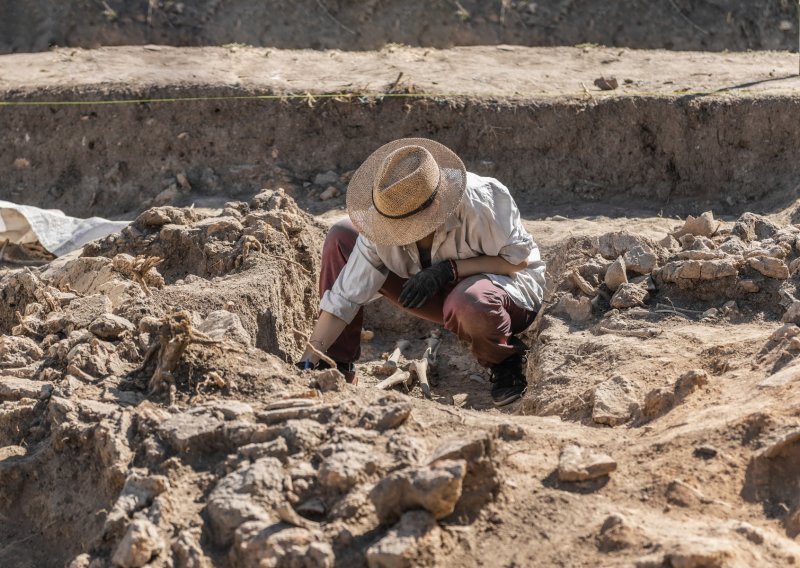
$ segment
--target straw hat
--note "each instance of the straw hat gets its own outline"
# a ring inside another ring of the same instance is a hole
[[[463,163],[454,152],[438,142],[422,138],[406,138],[388,143],[371,154],[353,175],[347,190],[347,207],[350,218],[361,234],[376,244],[387,246],[407,245],[423,238],[441,226],[457,209],[466,188],[466,171]]]

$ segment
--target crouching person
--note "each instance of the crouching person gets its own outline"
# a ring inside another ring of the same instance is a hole
[[[490,369],[492,398],[498,407],[518,400],[528,385],[525,377],[526,347],[517,336],[532,324],[543,297],[546,270],[537,246],[522,224],[518,210],[507,188],[498,181],[468,173],[459,157],[446,147],[429,139],[400,139],[383,146],[369,156],[352,177],[347,193],[348,218],[331,227],[323,247],[320,285],[321,311],[309,342],[315,349],[328,355],[351,384],[356,382],[354,362],[359,359],[363,306],[381,294],[398,307],[418,317],[443,325],[467,343],[478,363]],[[319,366],[318,359],[309,347],[298,365],[305,368]]]

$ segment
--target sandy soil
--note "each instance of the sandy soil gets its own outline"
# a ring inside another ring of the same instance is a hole
[[[123,85],[132,92],[166,86],[175,89],[198,86],[268,93],[383,93],[393,84],[396,91],[447,96],[503,98],[575,97],[585,99],[587,90],[595,97],[678,95],[701,93],[725,95],[756,93],[763,95],[795,93],[799,85],[797,56],[786,52],[714,53],[659,51],[590,47],[530,48],[515,46],[477,46],[443,50],[392,46],[379,52],[299,51],[240,47],[173,48],[160,46],[57,50],[45,53],[0,56],[0,89],[7,97],[41,89],[106,89]],[[604,92],[594,85],[594,80],[602,76],[618,78],[620,89]],[[47,100],[45,91],[38,97]]]

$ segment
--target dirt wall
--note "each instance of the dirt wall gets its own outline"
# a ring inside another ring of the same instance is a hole
[[[751,2],[740,0],[676,0],[672,1],[626,0],[608,3],[596,0],[483,1],[477,0],[415,0],[395,3],[389,0],[272,0],[265,2],[207,0],[179,2],[56,0],[0,0],[0,53],[48,50],[49,46],[92,47],[103,45],[138,45],[150,43],[181,46],[218,45],[233,43],[273,47],[352,50],[379,49],[390,42],[429,47],[464,45],[515,44],[533,46],[573,45],[588,42],[612,46],[714,51],[760,49],[795,50],[797,43],[797,20],[794,3],[786,0]]]
[[[637,204],[668,213],[696,212],[698,208],[712,206],[721,213],[739,214],[755,202],[767,210],[793,201],[800,167],[797,157],[800,122],[775,118],[796,116],[800,99],[789,96],[752,98],[688,97],[637,97],[574,101],[518,101],[393,99],[340,102],[330,99],[314,103],[248,100],[131,104],[127,105],[0,107],[0,129],[8,133],[0,159],[0,199],[61,209],[76,215],[125,215],[162,202],[193,202],[204,196],[220,199],[251,195],[263,187],[283,186],[297,195],[320,173],[332,170],[342,174],[353,169],[381,143],[402,136],[432,137],[458,151],[472,172],[498,177],[509,186],[527,215],[546,205],[585,203]],[[47,93],[48,98],[91,97],[98,93]],[[184,92],[182,96],[215,94],[207,92]],[[148,92],[143,95],[158,97],[166,93]]]

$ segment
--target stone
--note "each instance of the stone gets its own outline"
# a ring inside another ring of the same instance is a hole
[[[754,279],[745,278],[739,281],[739,288],[742,292],[747,293],[758,293],[761,289],[759,285]]]
[[[136,328],[131,322],[124,318],[110,313],[106,313],[95,319],[89,326],[89,331],[99,338],[107,340],[112,340],[116,339],[125,332],[133,332]]]
[[[431,464],[443,460],[464,460],[469,464],[474,464],[491,456],[493,449],[492,437],[490,433],[486,432],[474,432],[463,436],[455,437],[445,441],[434,450],[427,463]]]
[[[4,335],[0,337],[0,360],[5,368],[23,367],[41,359],[43,355],[43,350],[33,339],[23,336],[18,336]]]
[[[571,321],[578,323],[588,321],[592,316],[592,304],[591,299],[585,296],[581,296],[577,298],[568,293],[561,297],[554,311],[558,314],[564,314],[568,316]]]
[[[701,492],[680,480],[673,480],[668,485],[666,491],[666,497],[668,502],[674,505],[682,507],[695,507],[708,501]]]
[[[288,445],[283,437],[279,437],[274,440],[266,442],[247,444],[239,448],[238,452],[239,456],[249,460],[254,461],[264,457],[273,457],[278,459],[284,463],[289,454]]]
[[[23,398],[40,399],[48,397],[53,392],[53,385],[50,383],[20,378],[0,376],[0,400],[19,400]]]
[[[664,267],[658,270],[658,276],[663,281],[681,284],[687,281],[704,280],[714,280],[731,277],[735,277],[738,273],[738,269],[737,265],[734,261],[727,259],[718,259],[716,260],[693,260],[675,261],[667,263]]]
[[[597,539],[597,546],[600,551],[606,553],[618,551],[636,546],[641,538],[641,531],[636,527],[629,523],[626,517],[620,514],[612,514],[605,519],[600,529]]]
[[[332,368],[316,371],[315,371],[313,376],[312,385],[322,392],[339,392],[345,389],[346,382],[343,374],[336,369]]]
[[[146,519],[134,519],[130,524],[124,536],[117,547],[112,558],[112,563],[121,568],[139,568],[147,564],[165,549],[165,543],[157,527],[150,521]]]
[[[339,175],[334,171],[331,170],[326,172],[317,174],[313,181],[314,184],[321,187],[326,187],[338,183],[339,179]]]
[[[335,198],[339,196],[340,194],[339,190],[334,186],[329,186],[320,194],[319,199],[322,201],[327,201]]]
[[[433,515],[426,511],[415,510],[404,513],[399,522],[389,530],[384,537],[367,549],[366,554],[368,568],[410,568],[424,564],[421,557],[425,554],[427,548],[438,548],[441,538],[440,530]]]
[[[338,445],[337,450],[326,457],[320,466],[318,476],[319,483],[324,488],[344,493],[376,472],[377,468],[376,454],[373,447],[363,443],[354,441],[346,441]]]
[[[388,393],[380,398],[367,407],[361,416],[359,422],[359,426],[368,429],[372,429],[383,432],[384,431],[397,428],[406,422],[412,411],[412,407],[410,402],[398,393]]]
[[[632,249],[638,246],[649,246],[647,240],[641,236],[632,234],[626,231],[619,231],[601,235],[598,239],[598,251],[604,258],[612,260],[617,258]]]
[[[332,548],[318,532],[298,527],[286,528],[285,524],[252,521],[244,524],[237,530],[231,552],[234,561],[231,565],[244,568],[286,567],[291,568],[333,568],[335,559]]]
[[[226,310],[217,310],[209,313],[208,315],[198,327],[198,331],[202,332],[214,340],[220,341],[226,338],[246,346],[251,346],[253,341],[250,335],[244,328],[238,315]]]
[[[604,279],[606,286],[612,291],[616,291],[623,283],[627,283],[626,267],[624,259],[621,255],[608,267]]]
[[[382,524],[393,524],[407,511],[414,509],[426,509],[437,519],[445,517],[453,512],[462,492],[462,485],[467,469],[467,463],[463,460],[442,460],[428,466],[408,468],[391,473],[379,481],[370,492],[369,497],[375,507],[378,518]]]
[[[795,328],[800,322],[800,301],[794,301],[789,307],[783,315],[781,321],[785,323],[795,324]],[[800,332],[800,328],[797,328],[799,333]]]
[[[577,445],[570,445],[563,448],[560,455],[557,473],[559,480],[565,482],[577,482],[595,479],[606,476],[617,469],[617,464],[615,460],[606,454],[581,447]]]
[[[622,283],[613,295],[610,302],[611,307],[615,309],[625,309],[643,305],[647,299],[649,295],[648,291],[640,285],[629,283]]]
[[[608,78],[606,77],[601,77],[594,80],[594,85],[603,91],[608,91],[618,89],[619,83],[617,79],[613,77]]]
[[[657,257],[650,247],[645,245],[637,245],[626,252],[623,256],[627,270],[644,275],[648,274],[655,269],[658,261]]]
[[[688,371],[679,377],[675,384],[675,394],[677,398],[682,399],[691,393],[699,387],[706,385],[708,382],[708,375],[703,369],[694,369],[689,371]]]
[[[628,421],[639,411],[639,404],[636,398],[637,385],[621,375],[617,375],[603,382],[595,389],[592,416],[595,423],[604,424],[611,426],[615,426]]]
[[[657,388],[651,390],[646,394],[642,413],[645,418],[652,419],[659,417],[669,411],[673,406],[675,402],[674,390],[667,388]]]
[[[221,479],[209,496],[206,509],[208,515],[210,532],[214,543],[220,546],[226,546],[231,543],[238,528],[247,521],[259,521],[270,524],[276,520],[269,511],[284,503],[284,472],[280,461],[271,457],[264,457],[240,468]]]
[[[756,256],[747,259],[749,266],[766,277],[784,280],[789,277],[789,269],[785,262],[781,259],[769,256]]]
[[[166,420],[159,425],[158,429],[163,439],[167,442],[177,451],[184,454],[200,453],[219,444],[221,429],[223,422],[208,413],[196,413],[186,412],[174,416]]]
[[[761,381],[758,385],[761,388],[773,388],[782,387],[800,380],[800,364],[796,363],[791,363]]]
[[[70,303],[63,314],[56,312],[51,312],[48,317],[45,323],[48,331],[55,332],[61,331],[65,329],[67,325],[71,325],[75,328],[86,328],[99,317],[112,311],[112,302],[106,295],[100,294],[94,294],[88,296],[77,298]]]
[[[762,240],[770,238],[779,231],[779,227],[767,218],[763,216],[748,212],[745,212],[737,221],[730,232],[745,242],[750,242],[756,240]]]
[[[697,236],[710,237],[716,232],[719,227],[719,222],[715,221],[712,211],[707,211],[696,217],[689,215],[685,221],[683,227],[673,233],[674,238],[680,238],[681,236],[689,234]]]
[[[171,547],[175,568],[213,568],[213,562],[205,555],[199,542],[199,530],[196,530],[197,534],[192,530],[182,530],[178,535]]]
[[[668,234],[657,243],[669,251],[676,250],[680,247],[680,243],[672,235]]]
[[[118,537],[124,528],[127,521],[133,514],[151,505],[155,497],[165,492],[169,487],[169,483],[166,477],[158,475],[148,476],[144,470],[132,470],[126,479],[122,489],[106,519],[104,527],[104,536]]]

